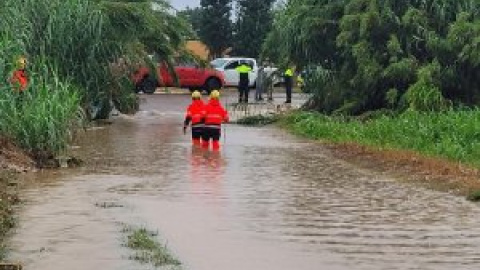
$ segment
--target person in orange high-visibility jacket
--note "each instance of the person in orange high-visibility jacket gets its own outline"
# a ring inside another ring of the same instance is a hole
[[[211,139],[212,142],[212,147],[214,151],[220,149],[221,125],[229,120],[228,112],[224,109],[219,100],[220,94],[218,90],[213,90],[210,95],[210,99],[208,103],[205,107],[204,124],[204,130],[202,138],[202,146],[205,148],[209,148],[209,143]]]
[[[201,140],[203,133],[203,123],[205,112],[205,106],[201,98],[201,93],[198,91],[194,91],[192,94],[192,103],[188,106],[187,111],[185,117],[183,130],[185,135],[187,127],[191,124],[192,138],[192,143],[195,145],[201,145]]]
[[[20,57],[17,61],[17,68],[13,73],[11,79],[10,77],[10,82],[13,86],[15,90],[21,93],[22,92],[27,88],[28,84],[28,79],[27,75],[26,70],[27,61],[25,57]]]

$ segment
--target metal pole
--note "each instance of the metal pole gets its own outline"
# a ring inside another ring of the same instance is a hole
[[[225,147],[226,141],[226,123],[224,123],[223,126],[223,143]],[[229,113],[228,106],[228,102],[226,94],[224,92],[224,101],[225,107],[227,111],[227,113]]]

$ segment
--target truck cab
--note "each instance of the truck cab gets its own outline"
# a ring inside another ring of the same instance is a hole
[[[238,86],[239,80],[239,75],[235,68],[244,63],[251,67],[253,69],[249,74],[249,87],[255,87],[258,75],[258,71],[259,67],[256,59],[252,58],[246,58],[236,57],[234,58],[217,58],[210,62],[210,65],[215,69],[219,71],[223,72],[226,86]],[[277,70],[277,68],[270,67],[266,67],[265,70],[267,77]],[[280,82],[280,78],[274,78],[273,80],[274,84]]]

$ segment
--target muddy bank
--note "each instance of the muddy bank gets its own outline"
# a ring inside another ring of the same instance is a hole
[[[33,170],[35,167],[35,163],[31,157],[9,140],[5,138],[0,138],[0,260],[5,259],[5,251],[4,240],[10,229],[14,227],[15,221],[13,210],[13,206],[19,202],[17,186],[18,186],[17,177],[18,179],[18,174]]]
[[[325,146],[331,152],[334,157],[348,161],[364,168],[388,175],[392,176],[403,181],[424,185],[435,190],[446,192],[461,196],[468,196],[478,192],[480,197],[480,170],[467,165],[439,158],[429,157],[413,151],[401,150],[389,150],[366,146],[354,143],[333,143],[326,140],[317,141]],[[239,119],[236,123],[241,125],[250,126],[262,126],[277,122],[282,119],[282,115],[278,114],[272,114],[268,116],[258,115],[250,116]],[[288,126],[280,124],[281,127],[290,130]]]
[[[322,144],[331,151],[333,156],[347,161],[376,172],[392,176],[400,180],[415,184],[426,186],[435,190],[446,192],[461,196],[468,196],[473,192],[480,190],[480,174],[479,170],[471,167],[450,161],[437,158],[427,157],[411,151],[401,150],[383,150],[355,144],[351,143],[349,144],[345,143],[339,144],[324,142]]]
[[[9,231],[9,230],[13,228],[15,224],[15,220],[14,215],[13,206],[19,202],[18,196],[17,185],[17,173],[12,171],[4,170],[0,172],[0,261],[4,260],[6,255],[5,238]]]
[[[476,200],[480,200],[480,170],[467,165],[440,158],[429,157],[413,151],[403,150],[389,150],[366,146],[354,143],[334,143],[327,140],[321,140],[320,143],[330,150],[333,156],[377,172],[393,176],[403,181],[420,184],[432,189],[450,193],[461,196],[470,196],[477,193],[472,199]],[[274,123],[282,119],[282,114],[272,114],[267,116],[259,115],[243,117],[235,122],[238,124],[248,126],[262,126]],[[279,126],[289,130],[288,126],[280,124]]]
[[[400,180],[423,185],[436,190],[447,192],[457,195],[463,196],[467,196],[473,192],[480,190],[480,174],[479,170],[462,164],[438,158],[427,157],[412,151],[400,150],[383,150],[351,143],[344,143],[338,144],[334,143],[322,142],[332,153],[335,157],[343,159],[356,164],[362,167],[393,176]]]
[[[300,132],[298,126],[289,125],[289,117],[294,114],[275,114],[268,119],[272,122],[278,122],[277,126],[299,136],[308,138],[320,144],[331,151],[333,157],[342,159],[365,168],[388,176],[392,176],[402,181],[421,185],[438,191],[447,192],[456,195],[465,196],[474,201],[480,201],[480,169],[466,163],[437,156],[424,154],[414,150],[403,150],[401,146],[396,149],[367,145],[370,143],[352,141],[334,142],[341,134],[332,134],[323,136],[316,138],[308,132],[304,133]],[[252,125],[260,125],[267,120],[251,117],[246,119],[247,124]],[[343,129],[335,129],[337,132]]]
[[[0,170],[2,171],[15,172],[19,173],[33,170],[36,166],[36,164],[31,156],[24,151],[13,143],[12,140],[2,137],[0,137]]]

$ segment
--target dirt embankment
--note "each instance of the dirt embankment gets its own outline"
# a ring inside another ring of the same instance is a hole
[[[4,238],[7,233],[15,224],[13,212],[13,206],[19,202],[18,193],[18,183],[17,181],[19,173],[27,172],[35,169],[36,164],[32,158],[8,139],[0,137],[0,261],[5,257],[3,242]]]
[[[4,259],[4,248],[3,244],[4,238],[10,229],[14,227],[15,223],[14,215],[13,210],[13,206],[19,202],[16,178],[17,180],[17,172],[14,172],[5,170],[1,170],[0,173],[0,261]]]
[[[412,151],[400,150],[380,150],[354,144],[341,144],[325,143],[326,147],[332,152],[335,157],[343,159],[365,168],[371,169],[378,172],[393,176],[401,180],[422,185],[430,188],[463,196],[467,196],[472,194],[472,192],[480,191],[480,170],[459,163],[437,158],[426,157]]]
[[[12,141],[4,137],[0,137],[0,170],[5,171],[16,172],[18,173],[30,171],[34,169],[36,165],[34,161],[31,156],[30,156],[21,149],[15,145]]]

